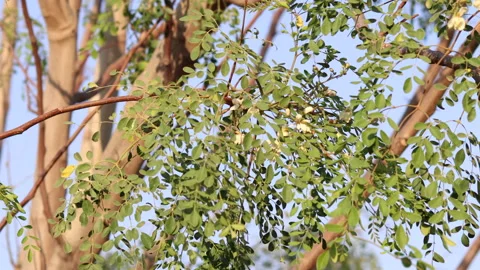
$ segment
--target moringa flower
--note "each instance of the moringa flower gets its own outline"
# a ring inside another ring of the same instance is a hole
[[[312,106],[309,106],[304,109],[304,114],[308,114],[312,112],[314,110]]]
[[[473,3],[473,5],[475,8],[480,10],[480,0],[474,0]]]
[[[236,132],[235,137],[234,143],[238,145],[243,143],[243,142],[245,135],[239,132]]]
[[[465,28],[466,24],[466,22],[464,18],[459,16],[454,15],[450,20],[447,25],[448,28],[461,31]]]
[[[304,133],[311,133],[311,129],[309,125],[306,123],[310,123],[306,120],[301,121],[303,122],[297,124],[296,127],[299,130]]]
[[[230,107],[230,111],[232,111],[236,110],[241,107],[241,105],[243,101],[244,100],[240,99],[235,98],[233,99],[232,100],[233,106]]]
[[[285,114],[287,117],[290,116],[291,112],[289,108],[286,108],[285,110]]]
[[[325,93],[326,96],[332,97],[337,95],[337,92],[333,90],[329,89],[327,89]]]
[[[302,26],[303,28],[304,22],[301,16],[297,15],[296,18],[296,23],[297,27],[301,28]]]

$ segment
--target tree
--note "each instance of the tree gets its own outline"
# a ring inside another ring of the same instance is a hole
[[[372,242],[408,266],[414,263],[420,269],[432,268],[433,262],[444,262],[436,242],[448,250],[454,243],[452,235],[460,235],[462,244],[468,246],[476,233],[480,198],[478,144],[475,129],[467,125],[476,119],[480,78],[480,62],[473,54],[479,43],[478,24],[474,27],[479,1],[416,1],[407,6],[407,1],[300,1],[214,0],[144,1],[138,4],[117,0],[87,2],[39,0],[43,21],[32,20],[30,3],[19,1],[25,32],[15,33],[15,0],[5,1],[2,43],[2,98],[7,105],[13,58],[25,81],[27,108],[38,117],[0,135],[1,140],[22,133],[34,126],[38,128],[37,162],[32,190],[20,201],[10,187],[0,184],[0,199],[5,203],[6,217],[0,225],[0,231],[14,221],[22,225],[16,234],[23,239],[17,269],[102,269],[105,265],[114,268],[183,268],[244,269],[254,263],[253,235],[274,254],[283,254],[282,261],[293,259],[292,269],[322,268],[346,259],[353,239],[358,239],[357,227],[363,228]],[[269,9],[272,21],[264,39],[253,24]],[[334,46],[340,39],[356,44],[355,58]],[[269,47],[291,57],[291,61],[265,59]],[[88,114],[80,124],[72,125],[72,111],[89,108]],[[279,32],[292,40],[292,48],[277,45],[272,38]],[[440,119],[430,117],[438,108],[459,113]],[[423,247],[412,246],[411,236],[416,230],[423,234]],[[438,46],[426,46],[427,30],[440,39]],[[418,87],[409,104],[403,105],[402,96]],[[74,150],[71,144],[84,129],[81,147]],[[2,105],[0,128],[4,127],[8,106]],[[389,113],[404,109],[404,115],[396,122]],[[466,269],[473,258],[469,254],[458,269]],[[88,73],[87,64],[96,62],[95,74]],[[127,102],[119,114],[114,113],[118,102]],[[259,40],[262,45],[258,54],[253,47]],[[479,245],[474,244],[469,252],[476,254]],[[72,161],[67,159],[67,150],[74,154]],[[38,36],[45,30],[48,41]],[[31,201],[28,213],[23,207]]]

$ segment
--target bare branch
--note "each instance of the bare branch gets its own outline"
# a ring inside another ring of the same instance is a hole
[[[13,129],[0,134],[0,140],[17,135],[21,134],[33,126],[43,122],[48,119],[61,114],[78,110],[91,107],[98,106],[115,103],[129,101],[137,101],[143,98],[140,96],[122,96],[118,97],[114,97],[106,98],[101,100],[86,102],[55,109],[45,113]]]

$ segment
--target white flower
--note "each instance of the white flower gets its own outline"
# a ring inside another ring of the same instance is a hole
[[[466,25],[465,19],[463,17],[457,16],[453,16],[450,20],[447,25],[447,27],[451,29],[452,28],[460,31],[464,29]]]
[[[296,127],[298,129],[302,132],[305,133],[311,133],[311,129],[308,125],[307,122],[302,121],[302,122],[297,124]]]
[[[232,111],[236,110],[241,107],[241,105],[243,101],[244,100],[240,99],[235,98],[233,99],[232,100],[233,106],[230,107],[230,111]]]
[[[308,114],[312,112],[314,110],[312,106],[309,106],[304,109],[304,114]]]
[[[285,110],[285,114],[287,117],[290,116],[291,112],[289,108],[286,108]]]
[[[259,112],[259,109],[255,107],[250,107],[252,108],[249,108],[247,112],[251,114],[255,114]]]
[[[266,141],[272,149],[273,152],[277,154],[280,154],[281,153],[281,149],[280,148],[281,144],[279,140],[277,139],[276,139],[273,144],[270,140],[266,140]]]
[[[329,89],[327,89],[325,93],[326,96],[332,97],[337,95],[337,92],[333,90]]]
[[[237,132],[236,131],[234,143],[238,145],[243,143],[243,142],[245,135],[241,133]]]
[[[480,10],[480,0],[474,0],[473,3],[473,5],[475,8]]]
[[[304,117],[300,114],[297,114],[296,117],[296,121],[297,123],[301,121],[303,118]]]
[[[290,135],[289,132],[289,131],[288,127],[284,126],[282,126],[281,131],[282,136],[284,137],[288,137]]]

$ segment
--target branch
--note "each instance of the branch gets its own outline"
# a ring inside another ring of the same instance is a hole
[[[147,41],[149,36],[151,36],[151,39],[155,39],[159,37],[165,30],[165,24],[161,24],[157,27],[155,26],[149,31],[142,33],[140,40],[127,54],[120,57],[114,62],[108,66],[100,79],[96,83],[96,85],[105,86],[108,81],[113,77],[109,74],[115,70],[119,71],[119,75],[123,72],[124,68],[122,68],[124,64],[129,62],[134,53],[135,53],[139,50],[145,46],[145,42]],[[71,104],[73,104],[85,101],[95,96],[98,92],[94,89],[90,88],[85,91],[75,93],[72,98]]]
[[[81,124],[63,147],[59,149],[55,155],[39,177],[32,188],[27,195],[21,202],[22,207],[35,197],[35,195],[38,189],[43,182],[48,172],[52,169],[54,165],[62,156],[67,150],[70,145],[86,125],[93,117],[97,113],[99,109],[97,109],[89,113],[82,122]],[[88,102],[64,107],[64,108],[71,108],[77,106],[85,106],[82,108],[87,108],[86,104],[91,104],[104,102],[107,100],[117,100],[116,102],[127,101],[129,100],[118,100],[123,98],[131,98],[130,101],[139,101],[142,97],[135,96],[110,97],[114,92],[120,80],[120,76],[117,77],[114,83],[106,94],[104,99],[97,101]],[[122,73],[128,64],[128,63],[138,49],[140,49],[142,45],[156,28],[160,22],[160,18],[155,24],[139,41],[130,51],[127,56],[120,70]],[[7,223],[6,218],[5,217],[0,223],[0,233]],[[5,133],[1,133],[0,136],[0,140],[2,140]],[[13,212],[11,217],[13,217],[18,213]],[[87,106],[89,107],[103,105],[103,104]],[[17,128],[17,129],[28,124],[28,122]],[[13,136],[18,134],[13,134],[7,137]]]
[[[37,180],[32,188],[24,199],[19,204],[23,207],[29,202],[33,199],[38,189],[41,185],[47,174],[59,158],[65,153],[69,146],[73,141],[80,133],[82,129],[89,121],[93,117],[97,111],[92,111],[84,120],[71,137],[68,141],[56,154],[44,170],[39,176]],[[49,118],[59,114],[68,112],[84,108],[99,106],[107,104],[114,103],[129,101],[137,101],[142,99],[144,97],[138,96],[123,96],[119,97],[114,97],[102,99],[102,100],[87,102],[80,104],[73,105],[58,109],[53,110],[44,114],[46,115],[50,113],[56,113],[42,120],[39,120],[40,116],[13,130],[9,131],[10,132],[20,128],[35,120],[40,121],[44,121]],[[6,217],[0,223],[0,233],[3,229],[7,223]],[[17,213],[13,211],[12,216],[14,217]],[[35,124],[34,122],[31,126],[27,127],[27,129]],[[6,133],[1,134],[0,136]]]
[[[260,2],[262,0],[228,0],[225,2],[241,7],[251,6]]]
[[[480,237],[477,237],[474,242],[470,247],[468,251],[465,255],[461,262],[457,268],[457,270],[467,270],[475,257],[480,250]]]
[[[86,102],[54,109],[39,116],[15,128],[0,134],[0,140],[21,134],[33,126],[43,122],[48,119],[61,114],[78,110],[90,107],[106,105],[107,104],[122,102],[131,101],[137,101],[143,98],[142,96],[132,96],[130,95],[128,96],[113,97],[102,99],[102,100]]]
[[[269,31],[265,39],[265,43],[261,50],[259,54],[260,55],[262,59],[264,59],[268,50],[271,46],[272,41],[275,36],[277,33],[277,28],[280,18],[284,12],[286,10],[282,8],[276,11],[273,16],[272,19],[270,26]]]

